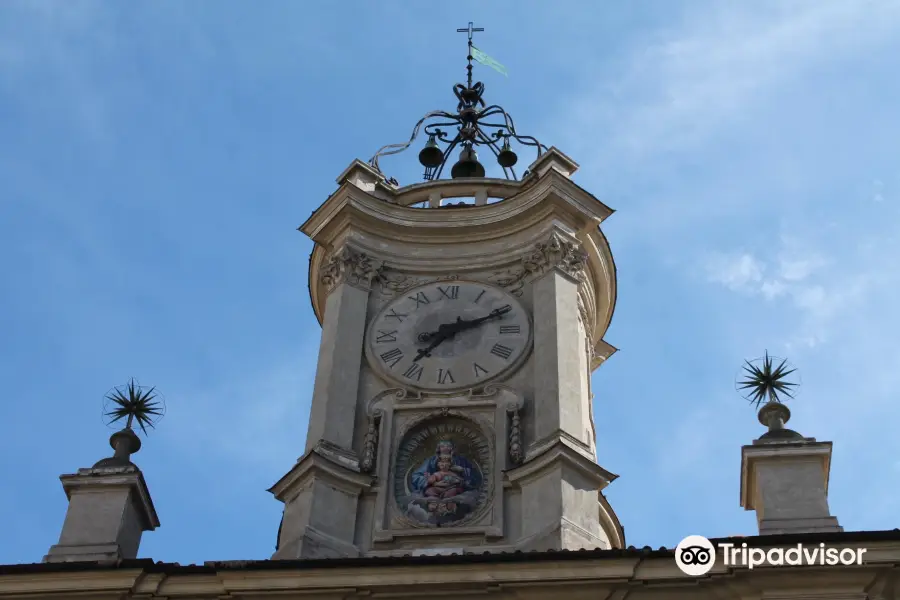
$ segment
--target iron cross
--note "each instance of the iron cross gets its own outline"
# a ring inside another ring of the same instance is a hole
[[[464,32],[468,34],[468,38],[470,45],[472,42],[474,32],[483,32],[485,28],[476,28],[473,26],[473,22],[469,22],[467,28],[461,28],[457,29],[457,32]]]

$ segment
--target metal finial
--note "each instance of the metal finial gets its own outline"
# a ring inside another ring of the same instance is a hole
[[[473,67],[472,63],[473,59],[472,49],[473,45],[473,36],[474,32],[483,32],[485,28],[476,28],[473,26],[473,22],[469,22],[467,28],[458,28],[457,32],[467,33],[468,40],[467,67],[467,79],[468,87],[472,88],[473,79],[472,75]]]
[[[742,368],[741,374],[745,378],[736,380],[735,385],[738,392],[758,409],[762,403],[782,403],[789,398],[794,398],[800,385],[799,381],[791,382],[786,379],[792,375],[799,380],[799,374],[796,369],[789,364],[787,360],[770,356],[767,351],[764,357],[745,362]]]
[[[107,393],[105,397],[103,416],[109,427],[125,418],[125,431],[135,432],[133,428],[136,422],[142,433],[147,434],[147,427],[154,428],[156,423],[165,415],[165,402],[161,395],[157,392],[155,387],[147,388],[142,388],[133,377],[126,385],[114,388]]]
[[[468,33],[468,60],[466,84],[456,84],[452,90],[458,101],[456,112],[439,110],[429,112],[417,122],[408,141],[404,143],[389,144],[379,149],[369,161],[370,165],[388,180],[381,170],[379,163],[381,157],[401,153],[411,146],[422,131],[428,136],[428,142],[420,156],[420,160],[425,168],[423,179],[428,181],[440,178],[450,157],[455,155],[454,151],[462,151],[461,168],[456,170],[455,177],[471,177],[484,176],[482,167],[475,159],[477,146],[488,147],[497,159],[507,179],[518,180],[514,167],[519,157],[510,147],[510,141],[514,140],[521,145],[535,148],[538,157],[548,149],[535,138],[518,134],[511,116],[500,105],[487,105],[483,99],[485,87],[482,82],[473,82],[473,33],[485,30],[477,28],[470,22],[467,28],[461,28],[456,31]]]

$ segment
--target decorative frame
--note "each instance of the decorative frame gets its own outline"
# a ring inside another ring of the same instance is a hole
[[[411,395],[401,388],[386,389],[372,398],[368,404],[369,431],[375,433],[371,454],[370,461],[365,454],[362,463],[371,465],[379,483],[373,524],[373,542],[386,548],[403,539],[438,535],[452,537],[481,536],[493,540],[504,537],[504,471],[516,465],[518,456],[510,450],[514,441],[524,448],[521,429],[513,418],[524,408],[525,400],[521,393],[504,384],[489,384],[479,393],[460,394],[450,397],[423,395]],[[393,486],[397,456],[401,442],[411,430],[430,420],[439,420],[443,417],[452,417],[467,420],[480,430],[488,441],[491,451],[492,468],[489,499],[471,518],[449,527],[430,527],[404,521],[396,504]]]

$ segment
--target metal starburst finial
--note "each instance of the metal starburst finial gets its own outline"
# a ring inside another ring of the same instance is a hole
[[[794,398],[799,383],[786,380],[789,376],[796,373],[797,369],[789,365],[787,360],[773,357],[766,352],[764,358],[760,358],[753,361],[746,361],[742,368],[742,374],[746,377],[736,382],[736,387],[743,397],[758,408],[765,402],[782,403],[784,398]]]
[[[154,428],[156,423],[165,415],[165,403],[154,387],[148,389],[141,387],[133,377],[125,386],[115,388],[105,395],[106,405],[104,409],[104,416],[108,426],[126,418],[125,430],[132,430],[135,422],[146,436],[147,427]]]

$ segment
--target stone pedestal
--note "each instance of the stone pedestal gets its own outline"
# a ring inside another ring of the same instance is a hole
[[[827,498],[832,442],[820,442],[783,427],[790,417],[790,412],[783,404],[769,403],[760,410],[759,420],[769,426],[769,431],[751,445],[742,447],[742,471],[741,504],[745,509],[756,511],[760,535],[794,533],[833,532],[843,531],[836,518],[830,515]]]
[[[355,456],[340,448],[325,442],[321,442],[315,446],[278,482],[269,491],[286,506],[279,534],[278,547],[272,559],[323,558],[353,557],[361,554],[355,542],[357,521],[356,517],[360,494],[371,486],[372,478],[360,473],[358,460]]]
[[[58,544],[52,546],[42,561],[47,562],[63,562],[131,559],[136,558],[142,534],[160,525],[141,471],[133,465],[80,469],[77,474],[64,475],[60,478],[70,503]]]

